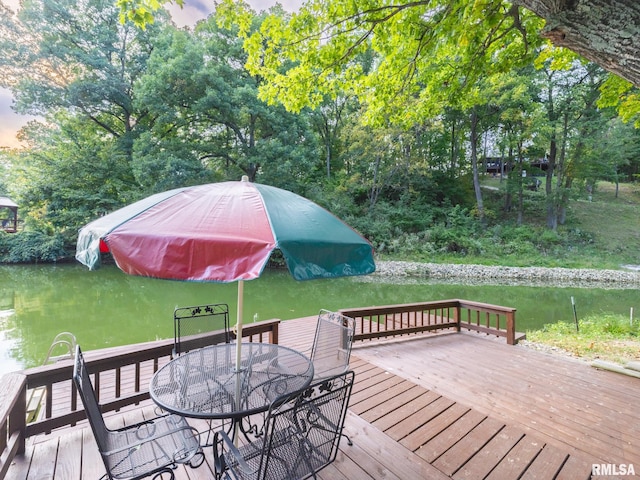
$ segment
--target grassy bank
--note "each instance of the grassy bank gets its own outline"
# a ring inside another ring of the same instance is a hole
[[[515,213],[506,214],[501,211],[503,198],[498,179],[487,179],[487,185],[495,189],[485,192],[485,203],[490,212],[501,217],[499,225],[489,227],[487,231],[462,234],[460,229],[455,230],[455,241],[461,245],[460,252],[455,249],[437,249],[426,252],[415,250],[405,255],[390,255],[395,259],[430,262],[511,266],[517,267],[528,266],[578,268],[619,269],[626,265],[640,265],[640,184],[620,184],[617,194],[615,184],[600,181],[591,198],[585,194],[571,200],[568,207],[566,223],[553,232],[546,227],[544,191],[525,191],[523,227],[515,227]],[[426,243],[430,238],[419,239]]]
[[[640,361],[640,319],[608,314],[596,315],[579,320],[577,325],[573,322],[560,322],[548,325],[541,330],[527,331],[527,341],[552,347],[572,356],[589,361],[598,359],[618,363],[623,365],[630,361]]]

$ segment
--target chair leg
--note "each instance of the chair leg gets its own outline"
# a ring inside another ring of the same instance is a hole
[[[204,452],[200,449],[189,462],[188,465],[193,469],[195,469],[199,467],[203,464],[205,459]]]
[[[214,475],[216,480],[221,480],[225,474],[227,468],[225,462],[222,445],[223,441],[222,439],[218,437],[218,432],[214,433],[213,448],[213,454],[214,460],[213,464],[214,470]]]
[[[343,433],[341,433],[341,436],[347,439],[347,443],[349,446],[353,446],[353,443],[351,439],[347,434]]]

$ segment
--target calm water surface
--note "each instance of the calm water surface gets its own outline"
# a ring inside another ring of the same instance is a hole
[[[80,345],[86,350],[173,337],[172,315],[174,307],[206,303],[229,303],[233,322],[236,314],[237,284],[187,283],[128,276],[113,266],[90,272],[80,264],[57,266],[0,266],[0,374],[42,364],[54,336],[63,330],[74,333]],[[267,272],[259,279],[245,283],[245,322],[275,318],[284,320],[316,314],[320,308],[334,309],[458,298],[515,307],[518,331],[523,331],[561,320],[573,320],[571,297],[575,298],[578,316],[594,313],[610,312],[629,315],[631,307],[640,314],[640,300],[636,289],[567,288],[554,286],[463,285],[411,280],[379,279],[375,277],[350,278],[296,282],[285,272]]]

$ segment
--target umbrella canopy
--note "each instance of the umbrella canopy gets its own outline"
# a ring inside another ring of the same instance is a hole
[[[119,268],[128,274],[176,280],[226,282],[255,279],[260,276],[273,250],[280,249],[291,274],[296,280],[337,277],[368,274],[375,270],[372,245],[349,226],[318,205],[292,192],[246,181],[232,181],[181,188],[153,195],[91,222],[79,231],[76,259],[90,268],[99,266],[101,249],[108,248]]]

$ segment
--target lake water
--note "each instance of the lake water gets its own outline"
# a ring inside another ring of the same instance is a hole
[[[222,284],[178,282],[127,276],[114,266],[108,266],[96,271],[90,271],[78,264],[53,266],[0,266],[0,374],[41,364],[54,337],[61,331],[73,332],[82,348],[86,350],[173,337],[173,311],[175,307],[207,303],[229,303],[232,318],[235,322],[237,284]],[[616,313],[629,315],[631,308],[639,312],[640,299],[636,288],[583,288],[556,286],[472,285],[444,283],[422,279],[383,279],[374,276],[297,282],[286,272],[266,271],[260,279],[245,282],[244,322],[277,318],[284,320],[316,314],[322,308],[333,310],[345,308],[439,300],[457,298],[517,308],[516,319],[518,332],[561,320],[573,321],[571,297],[575,298],[578,317],[591,313]]]

